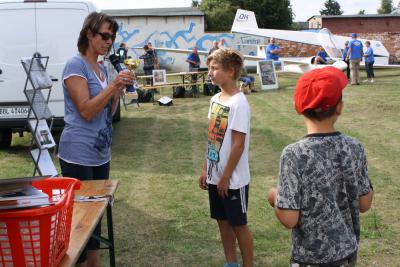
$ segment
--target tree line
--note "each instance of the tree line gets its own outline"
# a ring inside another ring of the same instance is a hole
[[[206,28],[207,31],[229,31],[238,8],[243,9],[252,10],[255,14],[259,28],[285,29],[296,29],[296,26],[293,22],[294,14],[291,5],[290,0],[200,0],[192,0],[192,6],[197,7],[205,14]],[[326,0],[324,3],[324,7],[320,11],[320,15],[342,15],[343,11],[339,3],[335,0]],[[392,12],[393,8],[393,0],[381,0],[380,8],[376,11],[380,14],[387,14]],[[358,13],[359,15],[365,14],[365,10],[360,9]]]

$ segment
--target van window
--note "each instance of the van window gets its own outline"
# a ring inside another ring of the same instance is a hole
[[[65,63],[69,58],[78,53],[77,42],[82,25],[85,18],[89,12],[88,7],[83,3],[69,3],[65,2],[61,3],[56,3],[48,2],[46,3],[38,3],[36,11],[37,23],[38,51],[50,57],[51,61],[51,64]]]
[[[25,57],[32,56],[32,46],[35,46],[35,39],[34,10],[32,8],[33,4],[27,4],[22,3],[18,4],[8,5],[4,10],[0,4],[0,63],[15,65],[21,66],[20,61],[21,57]]]

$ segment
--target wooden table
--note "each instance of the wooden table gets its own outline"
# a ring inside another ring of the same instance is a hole
[[[100,236],[100,241],[106,244],[109,250],[110,258],[110,266],[115,266],[114,241],[113,235],[112,212],[112,207],[109,201],[98,201],[96,202],[75,202],[74,204],[69,247],[66,254],[59,265],[63,267],[75,265],[82,251],[87,243],[104,212],[107,211],[107,216],[108,238],[106,239]],[[82,181],[81,184],[80,190],[75,191],[75,196],[97,196],[106,195],[113,196],[119,184],[118,180],[93,180],[91,181]]]
[[[145,85],[145,80],[154,76],[150,75],[142,76],[137,76],[137,79],[142,82],[140,82],[140,89],[147,90],[156,89],[165,87],[180,86],[186,87],[196,85],[203,85],[207,83],[207,79],[208,71],[196,71],[192,72],[188,72],[170,73],[166,74],[167,78],[172,76],[176,76],[180,78],[180,82],[174,82],[170,83],[166,82],[165,84],[155,85]],[[196,82],[192,81],[193,75],[197,75],[197,77]]]

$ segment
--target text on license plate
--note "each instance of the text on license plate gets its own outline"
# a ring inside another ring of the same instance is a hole
[[[28,114],[29,108],[28,106],[20,106],[6,107],[2,106],[4,107],[0,107],[0,118],[26,118]]]

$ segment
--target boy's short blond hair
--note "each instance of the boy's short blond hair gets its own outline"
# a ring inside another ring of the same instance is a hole
[[[227,69],[233,68],[235,72],[234,75],[234,79],[237,80],[239,79],[243,65],[243,58],[241,54],[236,50],[232,48],[219,48],[219,49],[215,51],[207,57],[206,63],[208,67],[210,63],[213,59],[217,64],[221,65],[224,70],[229,70]]]

